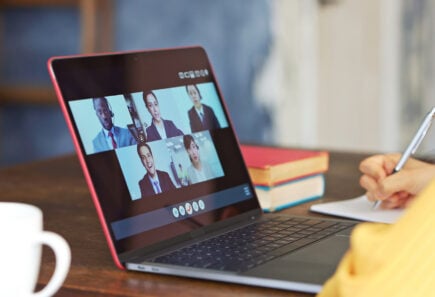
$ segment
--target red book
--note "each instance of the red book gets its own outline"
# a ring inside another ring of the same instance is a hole
[[[329,165],[329,153],[326,151],[321,151],[297,149],[270,147],[264,146],[241,145],[241,149],[252,180],[255,185],[274,186],[282,183],[312,175],[327,172]]]

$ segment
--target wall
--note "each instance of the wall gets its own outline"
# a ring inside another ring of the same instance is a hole
[[[435,106],[433,80],[435,69],[433,50],[435,46],[435,31],[434,27],[435,3],[429,0],[379,0],[360,0],[338,1],[333,5],[327,6],[319,11],[319,90],[319,97],[318,141],[322,146],[339,149],[378,152],[402,151],[410,141],[424,116],[431,107]],[[435,148],[435,129],[431,129],[418,152],[423,154]]]
[[[269,49],[270,37],[270,3],[266,0],[229,0],[213,1],[191,0],[180,1],[176,0],[137,0],[121,1],[114,1],[115,10],[114,19],[115,50],[128,50],[180,46],[197,44],[205,47],[214,66],[225,98],[240,140],[248,142],[259,142],[267,140],[271,126],[268,110],[254,100],[252,89],[255,74],[262,65]],[[5,82],[12,83],[37,82],[49,83],[46,67],[46,60],[53,55],[65,55],[79,52],[79,41],[78,14],[73,8],[15,8],[2,11],[2,24],[3,35],[0,56],[0,83]],[[9,165],[71,152],[73,148],[63,119],[57,106],[44,107],[11,105],[0,107],[0,165]]]
[[[79,23],[77,11],[71,8],[53,8],[34,7],[30,8],[4,9],[0,11],[1,30],[0,59],[0,83],[17,84],[50,84],[45,64],[49,56],[71,54],[79,52]],[[67,132],[65,123],[57,105],[48,106],[3,104],[4,98],[0,98],[0,166],[10,165],[37,159],[45,158],[73,151],[71,139]],[[62,26],[57,25],[61,19]]]
[[[272,1],[274,5],[272,47],[265,66],[260,73],[256,90],[258,99],[269,104],[273,112],[274,142],[281,145],[370,152],[402,151],[409,142],[426,112],[434,105],[434,86],[432,82],[435,71],[433,53],[435,42],[434,26],[435,4],[429,0],[385,0],[381,1],[373,0],[361,1],[355,0],[321,1],[308,0],[282,1]],[[434,148],[435,132],[431,131],[422,146],[420,153]]]
[[[115,0],[114,28],[115,50],[128,50],[201,44],[206,48],[213,63],[240,141],[270,143],[279,145],[359,151],[400,151],[409,140],[424,114],[434,103],[433,75],[435,71],[433,52],[435,44],[434,22],[435,4],[428,0],[346,0],[328,1],[306,0],[226,0],[214,1],[192,0],[133,0],[125,1]],[[49,56],[75,53],[79,51],[78,14],[73,9],[21,8],[2,12],[3,37],[0,52],[0,82],[49,82],[45,64]],[[0,165],[8,165],[73,152],[70,137],[59,109],[55,105],[50,107],[22,106],[1,106],[0,111]],[[423,145],[426,151],[434,147],[435,134],[433,130]]]
[[[273,137],[271,142],[283,146],[291,146],[316,147],[318,143],[317,123],[318,119],[318,80],[317,76],[318,66],[317,56],[318,42],[318,31],[317,27],[318,11],[318,5],[316,0],[298,0],[292,1],[278,0],[272,2],[273,6],[272,27],[274,35],[265,65],[258,73],[255,86],[256,99],[269,108],[272,118],[273,128],[270,132]]]
[[[358,1],[352,0],[350,1],[341,1],[336,5],[331,5],[321,10],[319,16],[319,46],[318,50],[319,60],[319,112],[318,127],[319,143],[326,147],[367,151],[379,148],[381,123],[380,118],[380,79],[381,75],[380,52],[380,1],[376,0]]]

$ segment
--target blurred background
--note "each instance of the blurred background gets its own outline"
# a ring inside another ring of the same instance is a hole
[[[435,103],[435,1],[428,0],[208,0],[0,0],[0,166],[7,166],[74,152],[69,133],[52,89],[46,68],[47,59],[52,56],[73,54],[195,45],[201,45],[206,49],[213,64],[239,138],[243,142],[321,149],[366,152],[400,151],[406,146],[424,115]],[[435,148],[435,128],[432,129],[420,150],[429,151]]]

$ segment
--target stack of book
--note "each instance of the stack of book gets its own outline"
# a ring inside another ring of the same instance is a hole
[[[241,150],[247,166],[257,194],[262,209],[267,212],[271,212],[320,198],[324,195],[325,185],[324,173],[328,170],[329,164],[329,153],[325,151],[320,151],[282,148],[262,146],[241,145]]]

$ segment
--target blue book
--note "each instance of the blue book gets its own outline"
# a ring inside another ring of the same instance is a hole
[[[270,187],[256,185],[255,188],[262,209],[266,212],[272,212],[277,211],[303,203],[321,198],[323,196],[325,189],[325,180],[323,174],[316,174],[285,183]]]

